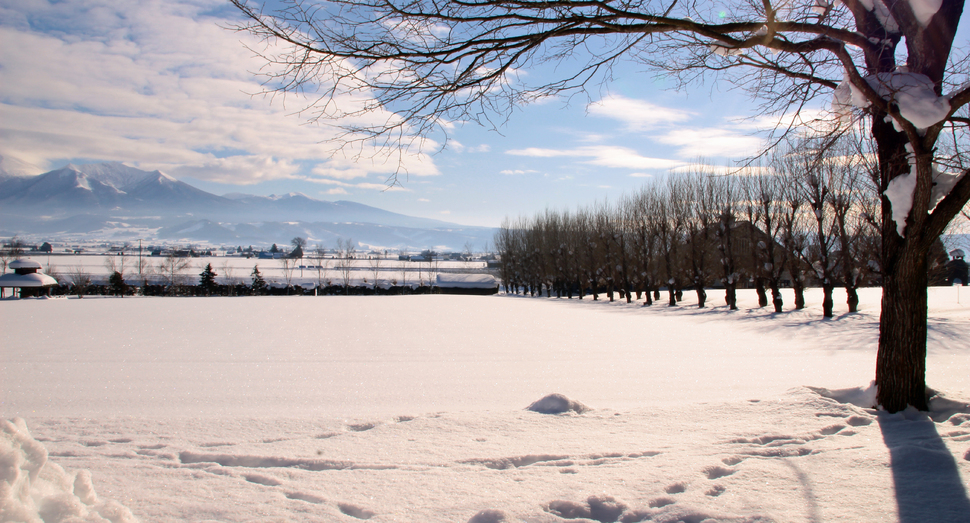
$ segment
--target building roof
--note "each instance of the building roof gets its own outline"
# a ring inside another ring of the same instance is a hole
[[[39,287],[53,286],[58,284],[57,280],[52,277],[42,273],[34,273],[24,274],[8,273],[0,276],[0,287],[14,287],[18,288]]]
[[[7,266],[11,269],[42,269],[42,265],[38,262],[32,260],[26,259],[20,259],[10,262]]]
[[[437,275],[436,285],[439,287],[456,288],[477,289],[486,289],[498,287],[498,282],[493,276],[486,274],[466,274],[444,273]]]

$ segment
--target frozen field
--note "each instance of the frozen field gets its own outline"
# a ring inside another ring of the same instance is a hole
[[[835,319],[821,319],[819,293],[809,293],[809,310],[776,314],[753,308],[754,294],[742,294],[741,311],[691,309],[690,292],[683,307],[500,296],[177,298],[101,298],[0,301],[0,418],[11,420],[0,432],[0,521],[44,515],[46,521],[288,521],[501,522],[624,521],[684,522],[965,521],[970,513],[970,289],[931,288],[928,382],[945,397],[933,401],[933,418],[914,412],[890,415],[871,409],[879,291],[865,289],[861,313],[848,315],[837,290]],[[561,414],[541,414],[525,408],[550,393],[560,393],[588,408]],[[713,291],[709,303],[723,304],[722,293]]]

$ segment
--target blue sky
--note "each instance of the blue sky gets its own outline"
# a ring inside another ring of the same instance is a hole
[[[729,86],[709,83],[686,92],[666,89],[669,85],[629,64],[619,67],[607,89],[592,89],[593,99],[552,100],[517,110],[497,132],[470,124],[452,128],[449,147],[441,153],[406,157],[409,174],[400,187],[387,190],[386,180],[397,164],[331,156],[333,130],[309,123],[296,113],[301,100],[249,96],[261,88],[252,73],[261,65],[243,45],[254,44],[248,37],[219,27],[237,15],[223,0],[0,0],[0,156],[28,163],[38,173],[72,162],[120,161],[144,169],[158,169],[213,193],[279,194],[293,191],[328,200],[351,200],[405,214],[446,220],[468,225],[497,226],[505,216],[531,215],[547,208],[569,208],[617,198],[702,156],[711,164],[724,165],[757,151],[762,141],[753,134],[766,123],[742,94],[729,91]]]

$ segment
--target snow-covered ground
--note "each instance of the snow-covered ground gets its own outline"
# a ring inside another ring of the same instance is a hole
[[[826,521],[968,522],[970,478],[970,289],[938,288],[931,290],[928,382],[946,398],[935,399],[933,419],[915,412],[890,415],[871,409],[879,291],[864,290],[862,313],[847,315],[837,293],[836,319],[821,319],[818,292],[808,294],[810,309],[776,314],[754,307],[754,294],[741,293],[741,311],[691,309],[691,293],[682,307],[503,296],[464,296],[27,299],[0,301],[0,418],[13,420],[0,428],[0,521],[17,520],[16,512],[67,522],[71,513],[119,521],[392,521],[396,522],[727,521],[821,522]],[[542,414],[525,408],[553,392],[586,406],[561,414]],[[712,291],[711,303],[724,303],[720,292]]]

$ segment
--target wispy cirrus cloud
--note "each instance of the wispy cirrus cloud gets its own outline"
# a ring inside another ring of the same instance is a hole
[[[686,122],[692,118],[693,114],[687,111],[660,106],[641,100],[632,99],[619,96],[610,96],[600,101],[592,103],[588,106],[588,112],[594,116],[608,117],[623,122],[627,131],[650,131],[659,126],[665,126]]]
[[[306,178],[305,181],[323,185],[333,185],[342,190],[351,189],[360,189],[372,191],[393,192],[412,192],[411,189],[397,185],[392,185],[385,183],[374,183],[368,182],[350,183],[337,180],[317,178]],[[345,192],[340,194],[347,194]]]
[[[747,156],[755,154],[763,147],[764,142],[762,138],[741,133],[725,128],[688,128],[672,130],[664,134],[655,136],[656,141],[677,147],[677,154],[682,157],[690,157],[717,156],[730,157]]]
[[[583,146],[571,149],[558,149],[532,148],[509,150],[506,154],[542,158],[570,157],[584,159],[582,163],[607,167],[632,169],[636,170],[645,169],[668,169],[682,165],[684,161],[658,158],[645,157],[633,149],[625,147],[605,145],[601,146]]]

